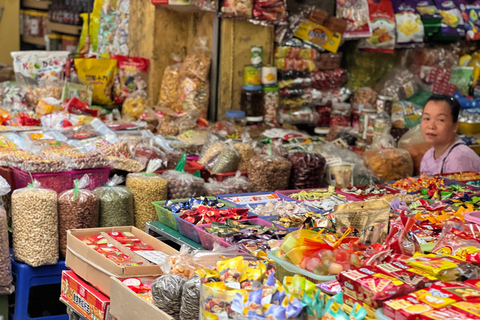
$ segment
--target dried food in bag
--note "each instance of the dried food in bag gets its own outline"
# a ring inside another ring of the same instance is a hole
[[[181,58],[177,55],[173,55],[172,58],[173,58],[174,64],[166,67],[163,76],[161,85],[160,90],[159,100],[157,105],[161,107],[173,108],[179,99],[180,70],[182,66]]]
[[[2,206],[0,206],[0,287],[6,287],[11,285],[12,281],[11,264],[9,248],[9,240],[7,218],[7,214],[5,208]],[[0,195],[2,196],[7,195],[10,191],[10,187],[6,180],[2,177],[0,180]]]
[[[53,79],[60,80],[64,80],[64,69],[69,53],[68,51],[21,51],[17,52],[11,52],[11,56],[13,59],[13,65],[17,84],[30,86],[35,85],[39,85],[41,80]]]
[[[219,16],[226,18],[242,18],[249,19],[252,17],[253,5],[253,0],[222,0],[220,12]]]
[[[128,96],[123,103],[122,110],[122,117],[133,120],[134,121],[139,120],[143,116],[145,111],[148,110],[148,95],[146,91],[146,83],[142,81],[142,82],[137,83],[137,90]]]
[[[124,178],[115,174],[105,185],[104,187],[100,187],[94,190],[98,197],[100,206],[99,209],[99,226],[102,227],[127,226],[132,226],[134,223],[133,202],[134,200],[133,195],[129,188],[119,185],[124,182]]]
[[[347,21],[347,26],[346,30],[343,34],[344,39],[355,39],[369,37],[373,34],[372,33],[370,25],[369,8],[366,0],[337,0],[336,3],[336,12],[337,18],[343,19]]]
[[[220,173],[233,172],[237,170],[241,159],[240,153],[233,147],[233,143],[228,141],[216,160],[215,164],[212,169],[211,173],[214,174]]]
[[[189,198],[193,196],[202,196],[205,194],[204,181],[203,179],[186,172],[182,172],[175,170],[163,172],[162,176],[168,183],[168,199],[180,199]]]
[[[149,60],[144,58],[112,55],[111,58],[117,60],[117,71],[115,77],[113,89],[113,96],[115,104],[122,104],[128,96],[141,88],[142,89],[146,88],[146,86],[148,75]]]
[[[114,59],[75,59],[75,66],[80,82],[86,85],[91,85],[93,88],[93,98],[92,100],[94,104],[109,105],[113,103],[111,99],[113,82],[114,82],[114,77],[117,65],[117,61]]]
[[[368,0],[369,13],[371,22],[372,36],[361,41],[359,45],[359,48],[371,51],[389,53],[393,53],[395,46],[396,33],[395,16],[391,1],[387,0]]]
[[[220,194],[228,194],[230,193],[228,189],[225,185],[224,182],[217,181],[211,178],[210,178],[208,182],[204,184],[206,195],[207,196],[216,196]]]
[[[443,1],[435,0],[435,4],[442,18],[441,23],[441,33],[443,37],[465,37],[464,20],[462,14],[460,10],[460,0],[452,0],[448,2]]]
[[[424,31],[424,26],[420,17],[416,9],[416,1],[402,0],[392,0],[393,9],[395,14],[396,28],[396,41],[398,47],[414,47],[423,43]]]
[[[151,288],[153,301],[154,305],[175,319],[179,319],[182,301],[182,293],[183,287],[187,280],[185,277],[177,274],[170,274],[168,275],[164,275],[158,278],[152,283]]]
[[[254,146],[251,144],[246,141],[248,140],[244,140],[244,141],[237,143],[235,143],[234,147],[240,154],[241,159],[238,168],[238,170],[243,171],[249,170],[248,169],[250,159],[255,155],[255,153]]]
[[[466,41],[473,41],[480,40],[480,26],[478,23],[478,19],[480,12],[480,2],[476,0],[472,1],[464,0],[460,0],[460,8],[465,23],[464,26],[466,33]]]
[[[58,227],[60,252],[64,258],[65,257],[67,248],[67,230],[72,229],[94,228],[99,226],[99,201],[98,196],[92,191],[84,189],[89,187],[91,182],[88,175],[84,175],[80,180],[74,180],[75,189],[64,191],[58,195]]]
[[[225,147],[225,143],[219,140],[219,141],[213,143],[209,145],[204,154],[199,157],[198,163],[201,164],[205,165],[216,156],[217,156],[222,152]],[[207,142],[204,146],[204,150],[207,145]],[[203,154],[203,150],[202,148],[202,152]]]
[[[195,110],[199,112],[201,116],[205,118],[208,110],[210,89],[209,82],[201,80],[195,77],[190,78],[186,77],[181,80],[179,86],[179,107],[176,107],[177,111],[184,111],[189,112]]]
[[[234,177],[226,178],[223,182],[224,187],[228,190],[227,194],[243,193],[247,193],[250,192],[251,185],[247,177],[242,175],[240,171],[237,171]]]
[[[288,158],[292,165],[292,171],[290,179],[290,187],[293,189],[300,189],[315,188],[319,187],[324,178],[325,172],[326,162],[322,155],[316,153],[296,152],[289,156]]]
[[[28,187],[15,190],[12,195],[12,217],[13,239],[13,256],[15,260],[25,263],[33,267],[45,265],[56,264],[59,256],[58,232],[57,194],[54,190],[43,189],[38,181],[34,180]]]
[[[413,175],[414,170],[412,157],[408,151],[401,149],[376,149],[372,150],[369,150],[364,153],[363,158],[368,169],[375,173],[375,175],[384,181],[399,180]]]
[[[248,170],[248,177],[251,184],[252,192],[259,192],[281,190],[285,190],[288,188],[291,171],[291,162],[282,157],[278,157],[271,152],[269,155],[256,156],[251,158]]]
[[[286,0],[253,0],[253,23],[267,26],[273,24],[280,24],[286,22]]]
[[[133,194],[134,198],[134,206],[135,226],[143,231],[144,227],[147,222],[158,220],[156,210],[153,202],[158,201],[167,200],[167,181],[160,175],[153,173],[155,171],[162,165],[162,161],[159,158],[151,161],[150,162],[145,173],[132,173],[127,175],[126,186],[129,187]]]
[[[200,292],[201,280],[199,275],[195,275],[184,283],[182,291],[181,307],[180,312],[180,320],[195,320],[199,319],[200,301]]]
[[[283,144],[281,140],[276,140],[271,143],[271,144],[263,146],[262,150],[262,154],[268,155],[272,154],[276,156],[284,158],[288,158],[288,150],[281,145]]]
[[[211,53],[207,45],[207,37],[202,37],[197,39],[196,40],[193,50],[186,56],[180,68],[179,72],[180,78],[196,78],[204,82],[206,82],[208,79],[211,61]]]

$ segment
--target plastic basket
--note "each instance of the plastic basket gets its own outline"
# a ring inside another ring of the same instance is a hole
[[[317,275],[313,273],[303,269],[297,266],[278,257],[277,254],[278,250],[268,252],[268,257],[273,260],[275,265],[276,271],[276,278],[283,282],[283,276],[289,276],[298,275],[304,277],[308,280],[316,284],[331,281],[336,279],[336,277],[332,275],[332,276]]]
[[[212,250],[215,242],[216,242],[223,247],[229,247],[233,245],[220,238],[209,233],[204,230],[205,227],[210,227],[211,224],[204,224],[202,225],[196,225],[195,228],[197,229],[201,245],[207,250]],[[239,220],[242,221],[248,221],[252,223],[257,224],[264,226],[271,227],[273,224],[269,221],[258,218],[253,218],[245,220]],[[279,227],[279,229],[286,230],[282,227]]]
[[[290,190],[286,190],[276,191],[277,194],[282,197],[297,201],[299,201],[295,199],[290,197],[291,194],[298,193],[302,191],[322,190],[329,190],[326,188],[312,188],[308,189],[302,189]],[[347,200],[356,202],[360,201],[359,199],[351,195],[348,195],[341,193],[340,194],[344,195]],[[308,201],[315,201],[319,199],[308,199],[310,200],[305,200]]]
[[[12,191],[14,191],[16,188],[15,183],[14,172],[12,168],[8,167],[2,167],[4,166],[0,167],[0,176],[2,176],[7,182],[10,186]]]
[[[89,176],[90,180],[90,184],[85,188],[91,190],[102,186],[108,181],[110,174],[110,168],[98,168],[96,169],[86,169],[82,170],[70,171],[72,178],[72,183],[77,180],[81,179],[85,174]],[[73,183],[72,188],[74,187]]]
[[[368,199],[375,197],[382,197],[386,195],[394,194],[398,194],[400,192],[396,189],[394,189],[386,186],[378,185],[376,185],[389,191],[389,193],[385,193],[364,195],[355,195],[345,192],[341,191],[341,188],[337,188],[336,191],[337,193],[350,197],[354,197],[362,201]],[[355,187],[358,189],[366,189],[366,185],[362,187]]]
[[[228,178],[233,177],[236,175],[236,172],[219,173],[215,174],[211,174],[211,170],[207,172],[209,173],[211,177],[217,181],[221,182]],[[248,173],[248,171],[241,171],[241,175],[246,177]]]
[[[165,225],[173,229],[179,231],[183,235],[194,241],[198,241],[189,237],[192,236],[188,233],[182,233],[178,227],[177,223],[176,214],[169,210],[165,206],[166,201],[156,201],[152,203],[155,207],[158,218],[159,221]],[[191,199],[183,198],[185,199],[180,199],[170,200],[173,202],[186,202]],[[234,207],[234,206],[220,199],[219,198],[219,202],[224,203],[226,207]],[[215,200],[217,197],[205,197],[210,200]]]
[[[253,205],[264,204],[271,201],[280,200],[297,201],[295,200],[278,194],[274,192],[260,192],[256,193],[247,193],[229,194],[225,194],[217,195],[218,198],[223,200],[236,206],[240,208],[245,208],[247,204],[252,206]]]

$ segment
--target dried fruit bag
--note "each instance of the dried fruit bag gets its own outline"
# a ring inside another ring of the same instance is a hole
[[[93,104],[108,105],[114,104],[111,97],[113,83],[117,64],[117,60],[113,59],[75,59],[75,66],[80,81],[85,84],[93,86]]]
[[[366,39],[363,39],[360,44],[360,48],[370,51],[393,53],[395,46],[396,33],[395,22],[395,17],[391,1],[389,0],[368,0],[369,12],[372,32],[372,36]]]

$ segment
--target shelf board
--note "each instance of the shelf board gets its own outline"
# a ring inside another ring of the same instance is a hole
[[[23,35],[25,36],[22,36],[22,41],[26,43],[32,44],[40,46],[46,46],[45,40],[44,37],[27,35]]]
[[[22,0],[22,4],[24,7],[37,9],[46,10],[48,9],[51,3],[51,1],[47,1],[31,0]]]
[[[81,26],[77,26],[69,25],[48,21],[47,24],[47,28],[51,31],[78,36],[81,32],[82,28]]]

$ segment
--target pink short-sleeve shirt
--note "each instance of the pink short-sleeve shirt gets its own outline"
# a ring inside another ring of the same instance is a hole
[[[437,159],[434,158],[434,147],[430,148],[425,154],[422,159],[420,169],[420,173],[434,174],[438,174],[442,173],[442,166],[443,168],[443,173],[449,173],[471,171],[480,172],[480,158],[473,150],[459,140],[450,147]],[[459,144],[455,148],[455,144]]]

